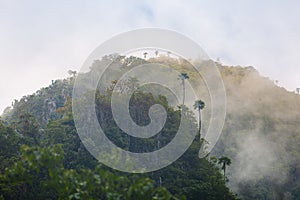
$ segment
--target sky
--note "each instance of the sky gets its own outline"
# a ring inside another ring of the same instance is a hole
[[[78,71],[86,58],[98,45],[117,34],[139,28],[155,27],[173,30],[185,35],[197,42],[212,59],[219,58],[222,63],[229,65],[254,66],[262,75],[274,80],[278,80],[280,85],[291,91],[300,86],[300,68],[298,59],[300,55],[300,1],[289,0],[285,1],[233,0],[222,1],[210,0],[192,0],[188,1],[178,0],[147,0],[143,1],[137,0],[111,0],[107,1],[97,0],[84,1],[74,0],[70,1],[54,0],[50,1],[34,0],[21,1],[13,0],[0,0],[0,114],[6,106],[10,106],[12,101],[20,98],[50,84],[52,80],[68,77],[67,71],[70,69]]]

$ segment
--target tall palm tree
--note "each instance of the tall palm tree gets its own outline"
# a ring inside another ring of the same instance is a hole
[[[149,53],[145,52],[142,54],[144,55],[144,59],[146,59],[146,58],[148,54]]]
[[[198,127],[199,138],[201,142],[201,110],[205,107],[205,103],[201,100],[197,100],[196,102],[195,100],[194,107],[197,111],[198,109],[198,124],[199,122]]]
[[[219,158],[218,164],[221,164],[222,165],[221,169],[223,170],[224,174],[224,182],[226,182],[226,166],[229,166],[231,163],[231,159],[225,156],[221,156],[223,157]]]
[[[183,91],[183,101],[182,105],[184,105],[185,101],[185,80],[188,79],[189,79],[189,77],[187,73],[181,73],[179,76],[179,77],[182,81]]]

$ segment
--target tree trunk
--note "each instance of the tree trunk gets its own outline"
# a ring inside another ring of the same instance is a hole
[[[184,105],[185,101],[185,82],[183,78],[182,82],[183,88],[183,101],[182,105]]]
[[[199,108],[198,113],[199,111],[198,118],[198,124],[199,122],[198,126],[199,130],[198,129],[199,135],[199,141],[201,141],[201,111]]]
[[[224,165],[224,182],[226,185],[226,165]]]

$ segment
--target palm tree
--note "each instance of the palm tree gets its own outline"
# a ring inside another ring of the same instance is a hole
[[[77,73],[77,71],[69,70],[68,69],[68,74],[71,76],[75,77]]]
[[[187,73],[181,73],[179,76],[179,77],[182,81],[183,91],[183,101],[182,105],[184,105],[185,101],[185,79],[189,79],[189,75],[188,77]]]
[[[226,166],[229,166],[231,163],[231,159],[225,156],[221,156],[223,157],[219,158],[218,164],[221,164],[222,165],[221,169],[223,170],[224,174],[224,182],[226,182]]]
[[[296,91],[299,95],[300,91],[300,88],[296,88]]]
[[[199,138],[201,142],[201,110],[205,107],[205,103],[201,100],[197,100],[196,102],[195,100],[194,107],[197,111],[198,109],[198,124],[199,122],[198,126]]]
[[[148,54],[149,53],[145,52],[142,54],[144,55],[144,59],[146,59],[146,58]]]

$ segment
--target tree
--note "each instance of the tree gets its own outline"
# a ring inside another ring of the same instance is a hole
[[[223,157],[219,158],[218,164],[221,164],[222,165],[221,169],[223,170],[224,174],[224,182],[226,182],[226,166],[229,166],[231,163],[231,159],[225,156],[221,156]]]
[[[10,171],[0,173],[0,198],[11,199],[117,199],[171,199],[162,195],[167,191],[157,188],[161,184],[178,197],[183,195],[192,200],[197,199],[215,200],[224,199],[231,200],[236,199],[227,187],[223,180],[223,173],[218,166],[209,162],[206,158],[198,159],[200,142],[194,140],[186,153],[179,159],[171,165],[156,172],[144,174],[131,174],[119,172],[101,165],[97,166],[97,160],[86,150],[77,133],[72,114],[72,93],[73,83],[71,77],[63,81],[57,80],[53,86],[39,90],[35,95],[17,103],[13,107],[14,115],[9,119],[17,122],[21,113],[30,113],[38,122],[36,130],[29,126],[26,119],[22,119],[20,124],[16,124],[16,129],[13,125],[11,131],[16,130],[16,136],[22,141],[15,144],[15,140],[12,136],[9,144],[5,135],[11,135],[4,129],[4,137],[2,137],[3,155],[8,156],[0,160],[2,169],[6,168]],[[182,129],[185,135],[199,132],[197,118],[189,108],[183,106],[184,112],[168,104],[167,97],[154,95],[151,91],[160,91],[159,87],[152,90],[136,90],[139,84],[134,80],[123,79],[122,88],[115,89],[120,98],[116,98],[118,104],[124,104],[123,100],[127,91],[134,91],[130,99],[130,116],[137,125],[144,126],[150,123],[149,110],[152,105],[159,104],[165,108],[168,117],[163,128],[157,135],[150,138],[141,138],[131,137],[130,152],[143,153],[152,152],[170,143],[177,134],[180,124],[183,124]],[[107,91],[98,89],[95,95],[95,108],[98,120],[108,139],[121,148],[129,150],[128,137],[117,125],[112,115],[111,106],[111,86]],[[56,118],[46,123],[42,118],[44,101],[49,97],[56,103],[58,109]],[[141,58],[131,57],[129,67],[123,63],[121,67],[113,68],[117,74],[147,61]],[[102,65],[108,63],[102,62],[92,67],[92,73],[82,74],[80,78],[90,78],[91,74],[95,76]],[[21,142],[25,139],[32,139],[32,133],[23,130],[31,130],[38,131],[37,143]],[[13,152],[15,146],[23,143],[29,146],[38,145],[45,148],[31,147],[25,148],[19,153],[19,148],[15,148],[14,155],[8,155],[7,152]],[[64,160],[57,160],[61,153],[59,149],[50,150],[55,146],[60,144],[63,151]],[[3,160],[14,159],[3,167]],[[162,57],[161,62],[173,61],[173,57],[166,60]],[[113,80],[113,76],[104,86],[110,87],[106,84]],[[63,88],[67,91],[66,96],[62,92]],[[179,90],[182,84],[178,79]],[[16,167],[9,165],[16,162]],[[191,76],[190,71],[184,71]],[[82,104],[86,104],[83,99]],[[152,162],[157,161],[153,158]],[[151,178],[154,182],[146,177]],[[152,62],[151,58],[148,62]],[[113,85],[117,82],[113,81]]]
[[[296,88],[296,91],[299,95],[300,93],[300,88]]]
[[[14,126],[15,129],[22,137],[20,142],[23,144],[32,145],[38,145],[39,143],[39,138],[40,134],[39,129],[39,125],[35,118],[31,114],[25,113],[20,113],[20,116]]]
[[[182,105],[184,105],[185,101],[185,80],[188,79],[189,79],[189,77],[187,73],[181,73],[179,76],[179,77],[182,81],[183,91],[183,101]]]
[[[68,69],[68,74],[71,76],[75,77],[77,73],[77,71],[69,70]]]
[[[199,138],[201,141],[201,110],[205,107],[205,103],[201,100],[197,100],[196,102],[195,100],[194,107],[197,111],[198,109],[198,124],[199,122],[198,127]]]
[[[156,57],[157,57],[159,53],[157,49],[155,52]]]
[[[142,54],[144,55],[144,59],[146,59],[146,58],[148,54],[149,53],[145,52]]]

